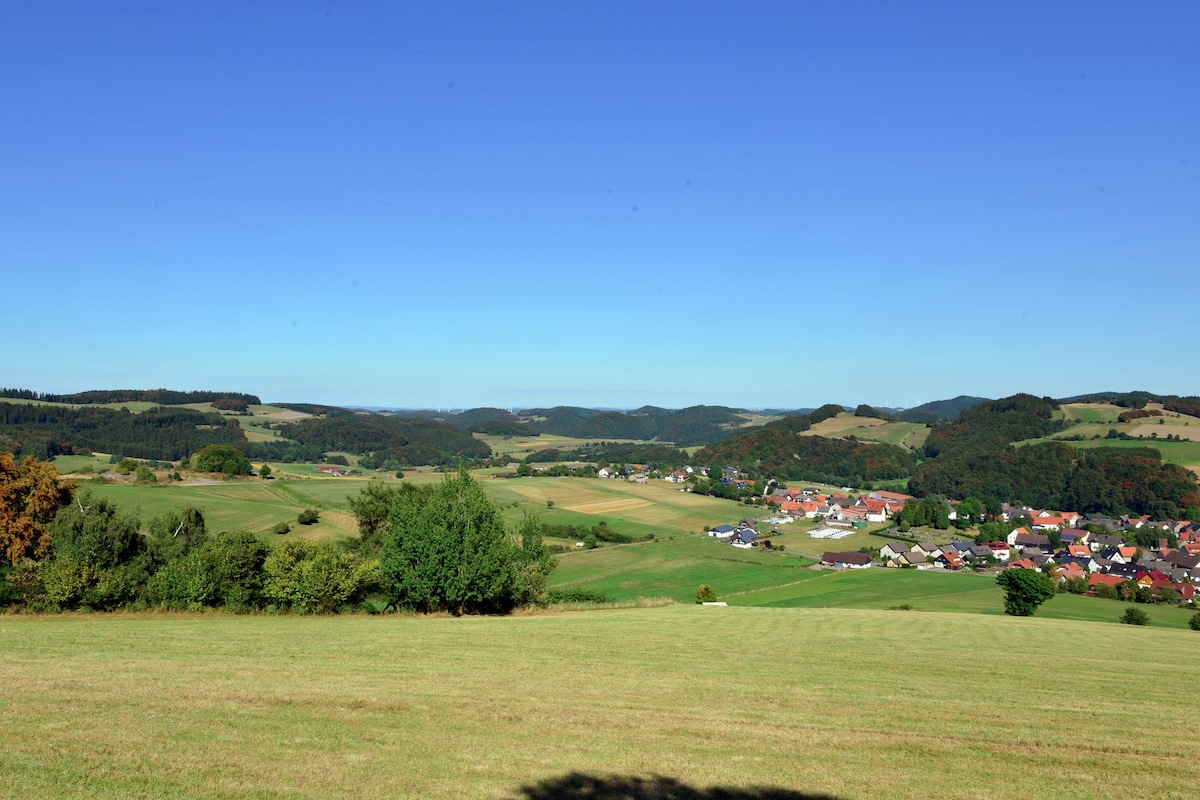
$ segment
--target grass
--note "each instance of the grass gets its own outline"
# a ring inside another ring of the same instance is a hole
[[[140,512],[144,531],[151,518],[171,509],[187,506],[194,506],[203,510],[209,531],[240,530],[266,534],[279,522],[292,523],[294,531],[287,536],[316,540],[356,535],[357,526],[351,514],[336,507],[321,511],[319,523],[308,526],[295,525],[300,511],[308,507],[320,507],[319,502],[302,493],[287,491],[288,481],[232,481],[205,485],[165,485],[88,484],[89,488],[98,496],[109,499],[125,508],[136,508]]]
[[[840,798],[1186,797],[1200,781],[1200,766],[1186,744],[1200,736],[1200,721],[1188,713],[1172,715],[1168,733],[1130,722],[1130,704],[1159,687],[1177,685],[1200,652],[1200,636],[1192,632],[1035,619],[914,614],[869,610],[722,608],[683,606],[504,618],[392,617],[296,618],[164,615],[1,618],[0,784],[9,798],[506,798],[615,796],[568,791],[570,774],[594,776],[610,787],[632,776],[675,780],[695,790],[726,786],[729,798],[801,798],[818,792]]]
[[[1091,440],[1066,442],[1069,446],[1077,448],[1112,447],[1123,448],[1152,448],[1159,451],[1164,461],[1178,464],[1193,470],[1200,470],[1200,442],[1182,441],[1167,441],[1159,439],[1128,440],[1110,439]]]
[[[693,602],[698,585],[706,583],[718,588],[720,599],[727,593],[750,591],[789,583],[811,573],[805,568],[814,561],[792,554],[774,553],[759,549],[741,550],[706,536],[694,536],[685,538],[606,548],[561,556],[550,582],[552,588],[581,588],[603,592],[616,600],[663,597],[683,602]]]
[[[724,599],[735,605],[787,608],[848,608],[889,609],[901,605],[911,605],[914,611],[995,615],[1003,615],[1003,591],[996,585],[994,576],[930,571],[873,568],[865,570],[807,570],[804,578],[790,585],[767,588]],[[1042,618],[1116,624],[1126,608],[1133,604],[1093,597],[1059,594],[1038,609],[1036,616]],[[1152,626],[1186,630],[1194,609],[1146,605],[1136,605],[1149,614]]]

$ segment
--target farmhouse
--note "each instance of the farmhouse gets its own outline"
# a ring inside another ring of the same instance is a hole
[[[872,566],[870,555],[863,553],[847,553],[825,552],[821,559],[821,564],[839,569],[853,569],[868,568]]]

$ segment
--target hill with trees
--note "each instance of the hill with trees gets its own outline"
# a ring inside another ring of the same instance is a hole
[[[1013,447],[1016,442],[1044,437],[1062,428],[1063,423],[1053,413],[1059,408],[1057,401],[1020,394],[965,409],[956,421],[937,424],[925,444],[926,460],[918,466],[909,483],[909,493],[919,496],[936,495],[959,498],[974,497],[1109,515],[1148,514],[1158,519],[1173,519],[1200,514],[1200,496],[1194,475],[1176,464],[1163,463],[1158,450],[1102,448],[1078,450],[1058,441]]]
[[[653,406],[645,406],[629,413],[561,406],[552,408],[522,410],[519,415],[520,420],[546,433],[574,438],[597,439],[621,439],[670,442],[676,446],[685,447],[706,444],[721,440],[746,424],[747,420],[739,410],[722,406],[709,406],[700,405],[677,410],[668,410]]]
[[[988,402],[987,398],[967,396],[963,395],[951,399],[930,402],[898,412],[894,415],[904,422],[931,423],[941,420],[957,418],[962,411],[980,403]]]
[[[160,405],[180,405],[231,401],[240,405],[261,405],[259,397],[255,395],[232,392],[192,391],[187,392],[164,389],[142,390],[94,390],[69,394],[39,393],[31,390],[0,388],[0,398],[6,398],[81,405],[144,402],[156,403]]]
[[[0,450],[7,450],[19,456],[33,456],[40,459],[88,451],[97,451],[147,459],[178,460],[186,457],[206,446],[216,444],[239,445],[247,442],[243,431],[234,419],[215,413],[207,413],[185,408],[159,407],[135,414],[126,410],[89,406],[79,408],[0,402]]]
[[[860,486],[873,481],[906,478],[917,464],[914,454],[895,445],[880,443],[867,444],[851,439],[834,439],[816,436],[800,436],[816,423],[842,413],[841,405],[828,404],[809,414],[790,417],[738,432],[718,443],[701,449],[694,456],[696,463],[738,467],[754,478],[778,478],[788,480],[808,480]]]
[[[342,451],[412,466],[454,464],[465,460],[490,457],[491,451],[488,445],[474,438],[471,434],[445,422],[416,418],[363,414],[344,416],[305,419],[283,426],[281,432],[300,445],[325,451]]]

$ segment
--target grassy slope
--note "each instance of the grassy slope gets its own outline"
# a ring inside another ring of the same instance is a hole
[[[789,586],[775,587],[722,599],[736,605],[802,608],[856,608],[887,609],[906,604],[918,611],[1003,615],[1003,594],[992,576],[872,568],[868,570],[826,571],[808,570],[806,579]],[[1116,623],[1129,604],[1092,597],[1062,594],[1054,597],[1038,610],[1037,617],[1095,622]],[[1151,626],[1186,629],[1193,610],[1160,606],[1137,605],[1150,616]]]
[[[679,539],[609,548],[566,555],[559,558],[559,566],[550,578],[552,587],[578,587],[603,592],[615,599],[665,597],[684,602],[693,602],[698,585],[705,583],[718,587],[723,599],[725,593],[756,590],[768,586],[778,586],[802,579],[811,572],[803,568],[814,562],[800,556],[734,548],[707,537],[688,537]]]
[[[897,422],[889,423],[879,419],[859,417],[850,412],[846,412],[817,423],[801,435],[821,436],[835,438],[845,438],[852,435],[861,440],[887,443],[912,447],[920,446],[927,435],[927,427],[922,423]],[[923,436],[917,434],[918,431],[926,431]]]
[[[541,783],[546,796],[582,797],[553,789],[566,775],[664,776],[694,788],[733,787],[730,798],[762,798],[747,787],[774,787],[784,799],[822,792],[841,798],[1185,797],[1200,781],[1200,766],[1186,745],[1200,737],[1200,719],[1183,712],[1152,728],[1134,721],[1130,705],[1162,714],[1162,704],[1139,705],[1135,699],[1180,681],[1200,654],[1200,636],[1190,632],[1056,621],[848,610],[683,607],[507,618],[293,618],[206,616],[1,617],[0,784],[8,797],[170,798],[531,797],[522,787]]]

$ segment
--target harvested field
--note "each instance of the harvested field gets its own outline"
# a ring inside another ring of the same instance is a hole
[[[618,499],[564,506],[565,510],[588,514],[603,514],[643,507],[653,505],[649,500],[634,498]]]

